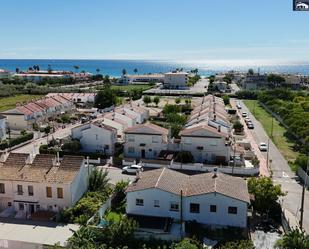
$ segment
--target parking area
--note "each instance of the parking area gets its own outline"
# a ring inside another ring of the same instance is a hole
[[[136,176],[133,174],[123,174],[121,169],[120,168],[104,166],[98,166],[98,168],[106,169],[108,172],[108,177],[110,178],[110,182],[111,184],[115,184],[120,181],[122,180],[126,181],[130,181],[134,180]]]

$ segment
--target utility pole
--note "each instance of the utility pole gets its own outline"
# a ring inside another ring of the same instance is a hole
[[[267,150],[267,163],[266,161],[267,164],[266,165],[268,170],[269,164],[269,152],[270,148],[269,143],[270,145],[270,140],[268,137]]]
[[[271,138],[273,138],[273,125],[274,119],[272,115],[271,129]]]
[[[302,193],[301,204],[300,215],[301,213],[300,220],[300,228],[302,231],[303,227],[303,221],[304,209],[305,193],[305,192],[307,181],[309,170],[309,158],[308,156],[307,162],[307,166],[306,170],[305,179],[303,185]]]

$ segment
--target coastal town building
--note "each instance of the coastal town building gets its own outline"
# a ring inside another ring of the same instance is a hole
[[[134,84],[151,83],[159,83],[159,82],[163,83],[164,79],[164,75],[162,74],[143,74],[129,75],[125,74],[121,76],[120,81],[121,83],[126,85],[129,84]]]
[[[29,154],[19,153],[11,153],[8,155],[2,155],[0,166],[0,206],[1,210],[0,217],[5,217],[26,218],[35,217],[43,211],[47,211],[56,213],[62,209],[73,206],[81,197],[87,189],[87,185],[88,171],[82,156],[66,156],[61,160],[57,159],[55,155],[45,155],[39,154],[32,158]]]
[[[164,74],[164,79],[163,88],[170,89],[186,89],[188,88],[187,84],[188,82],[188,78],[189,74],[185,72],[176,71],[172,71]]]
[[[72,139],[78,139],[81,145],[81,150],[85,152],[97,152],[102,153],[109,156],[114,154],[115,146],[116,141],[117,143],[117,130],[110,126],[101,123],[98,121],[96,122],[83,124],[79,126],[72,129],[71,134]]]
[[[247,228],[247,208],[250,201],[246,181],[241,178],[231,176],[216,172],[193,175],[188,175],[165,168],[141,172],[134,182],[130,184],[126,191],[126,213],[129,215],[138,216],[170,218],[175,222],[195,221],[202,224],[213,226],[227,226]]]
[[[159,155],[160,151],[167,149],[170,138],[169,130],[153,124],[149,123],[139,124],[127,129],[124,131],[125,137],[124,152],[124,156],[129,158],[150,159],[155,159]]]
[[[0,80],[3,79],[7,79],[11,77],[12,75],[10,71],[2,69],[0,69]]]
[[[248,90],[254,90],[262,88],[266,88],[268,85],[267,75],[257,74],[249,75],[249,74],[242,80],[241,84],[243,89]]]
[[[88,103],[90,104],[94,104],[96,95],[96,93],[50,93],[46,96],[49,97],[53,97],[57,96],[64,97],[67,99],[68,99],[74,103],[75,104],[80,105],[84,105]]]
[[[74,104],[68,99],[63,96],[59,95],[60,96],[54,96],[46,97],[36,100],[31,101],[25,104],[17,103],[15,108],[2,112],[1,114],[6,117],[9,129],[15,130],[32,129],[34,123],[40,125],[45,123],[49,118],[53,118],[59,115],[70,111],[74,108]]]

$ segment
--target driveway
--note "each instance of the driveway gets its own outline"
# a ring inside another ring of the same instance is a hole
[[[272,177],[275,184],[280,184],[283,191],[287,191],[287,195],[281,199],[282,205],[284,209],[286,209],[297,218],[298,222],[300,219],[300,213],[302,188],[302,184],[299,184],[297,175],[293,172],[291,170],[287,162],[275,145],[269,138],[261,124],[260,122],[256,120],[254,116],[244,104],[242,101],[242,110],[248,113],[255,126],[254,130],[248,130],[249,138],[251,135],[255,144],[259,144],[261,142],[265,142],[267,143],[269,139],[269,159],[271,162],[269,165],[273,173]],[[304,215],[304,228],[308,234],[309,232],[309,191],[306,190],[305,198]],[[261,153],[265,161],[267,157],[267,153]],[[232,104],[235,104],[235,100],[232,100]]]
[[[103,166],[99,166],[96,168],[101,168],[108,171],[108,176],[110,179],[110,183],[115,185],[118,182],[123,180],[124,181],[132,181],[134,180],[136,176],[134,175],[126,174],[122,174],[122,170],[118,168],[114,167]]]

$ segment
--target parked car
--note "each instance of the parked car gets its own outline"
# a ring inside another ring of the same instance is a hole
[[[246,123],[251,122],[252,122],[250,118],[248,117],[247,117],[244,119]]]
[[[247,117],[247,113],[246,112],[242,112],[242,117]]]
[[[252,122],[250,121],[246,123],[248,124],[247,125],[248,129],[254,129],[254,126]]]
[[[139,165],[129,165],[131,166],[126,166],[122,168],[122,173],[136,174],[138,170],[139,171],[143,171],[143,167]]]
[[[242,107],[239,103],[236,105],[237,109],[241,109]]]
[[[266,143],[262,142],[259,144],[259,147],[260,151],[267,151],[268,149],[268,147]]]

